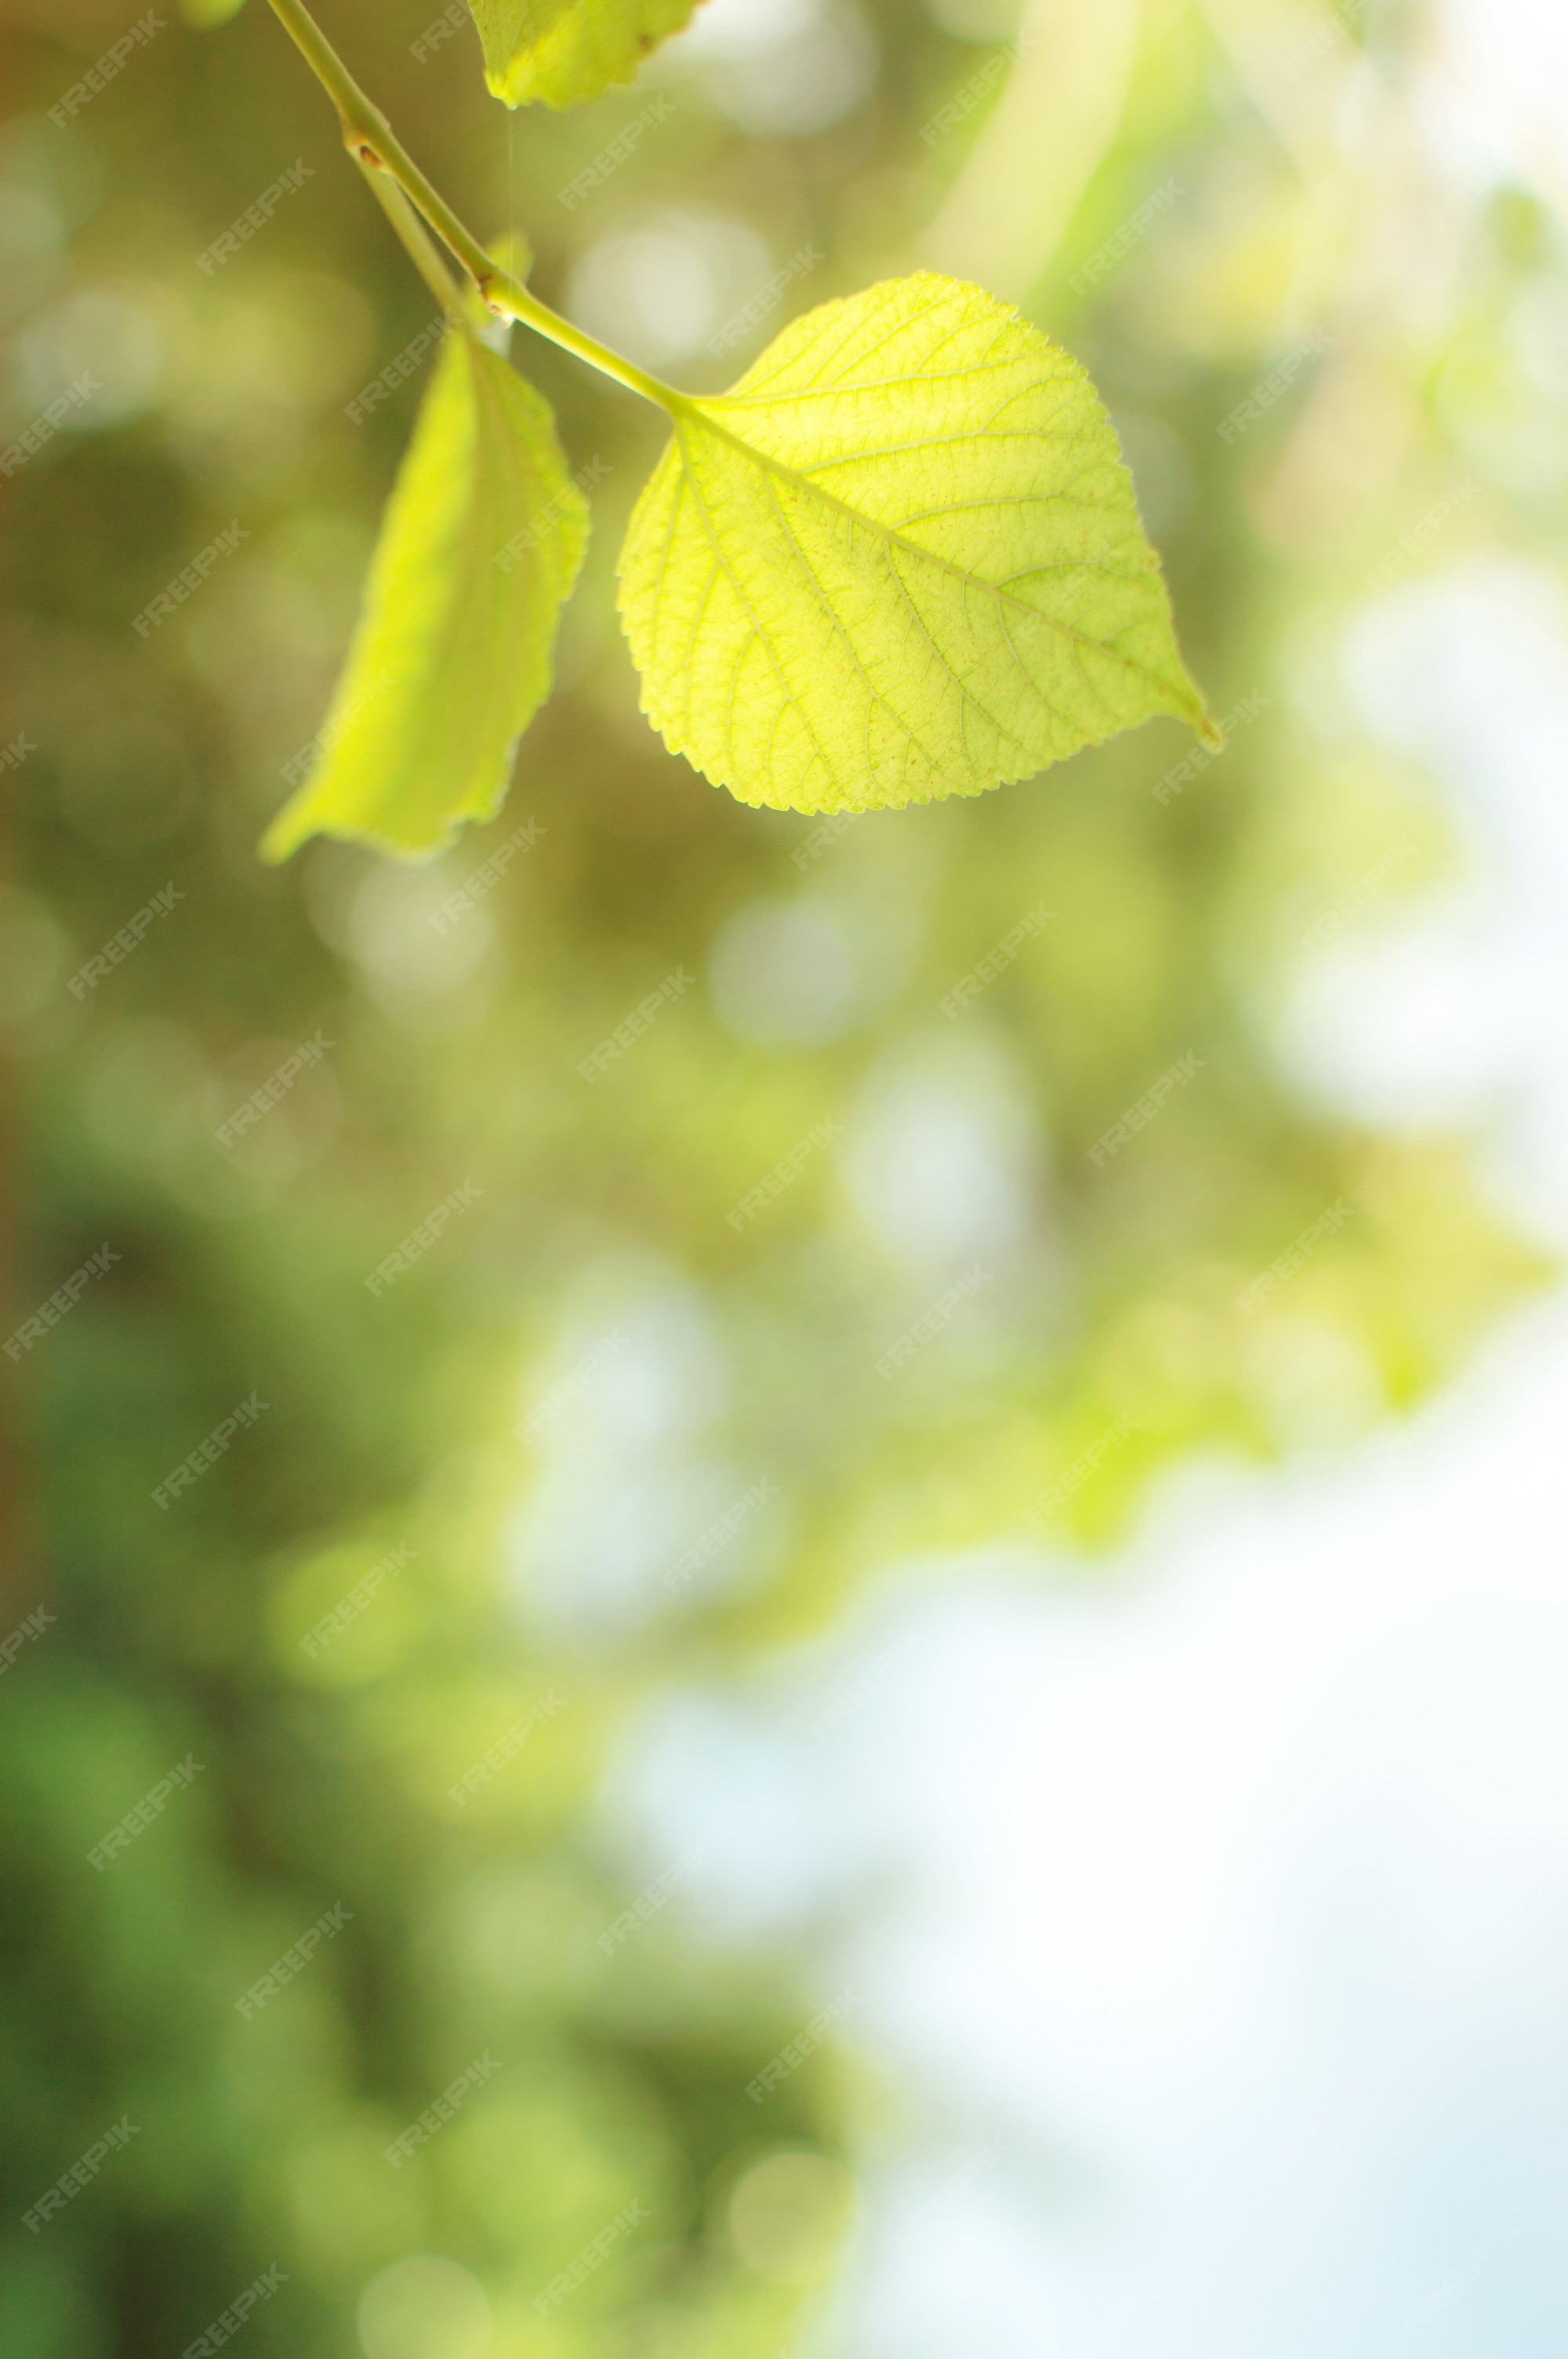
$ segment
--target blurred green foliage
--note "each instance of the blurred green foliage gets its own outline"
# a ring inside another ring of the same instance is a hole
[[[1270,1043],[1303,931],[1400,838],[1416,847],[1400,890],[1440,878],[1447,854],[1415,786],[1343,723],[1322,647],[1365,571],[1468,464],[1488,487],[1458,538],[1530,495],[1486,468],[1487,421],[1513,393],[1454,328],[1452,352],[1339,319],[1330,422],[1306,376],[1234,442],[1215,429],[1341,296],[1352,238],[1325,258],[1282,135],[1196,13],[1152,4],[1083,190],[1046,190],[1050,124],[1001,159],[1019,182],[1010,236],[1060,202],[1069,226],[1011,294],[1089,364],[1110,402],[1214,712],[1263,699],[1224,757],[1157,797],[1191,742],[1164,722],[1011,789],[834,829],[740,807],[667,756],[638,714],[609,567],[661,421],[555,350],[517,342],[577,467],[605,461],[586,577],[503,812],[426,868],[321,843],[280,871],[254,856],[289,763],[318,732],[418,388],[406,383],[358,425],[346,407],[424,325],[430,307],[268,11],[157,35],[83,107],[49,116],[124,21],[92,0],[12,16],[1,153],[8,443],[85,371],[100,386],[12,476],[3,585],[11,829],[0,967],[14,1102],[30,1136],[8,1333],[106,1241],[118,1260],[5,1372],[34,1477],[12,1503],[7,1631],[43,1601],[57,1618],[0,1676],[6,2211],[0,2230],[0,2344],[9,2359],[137,2359],[182,2350],[265,2268],[289,2280],[244,2329],[254,2358],[352,2354],[362,2289],[422,2254],[461,2265],[489,2297],[494,2359],[771,2359],[816,2299],[787,2224],[816,2182],[770,2158],[844,2154],[877,2096],[820,2049],[758,2109],[744,2086],[815,2009],[799,1962],[704,1935],[682,1892],[608,1953],[598,1937],[664,1863],[627,1849],[598,1801],[606,1762],[645,1698],[824,1627],[856,1584],[901,1553],[1017,1538],[1031,1503],[1123,1416],[1135,1427],[1060,1509],[1061,1532],[1108,1537],[1160,1468],[1197,1448],[1258,1453],[1336,1440],[1441,1375],[1534,1267],[1476,1199],[1462,1140],[1368,1135],[1294,1093]],[[828,258],[787,294],[801,308],[930,254],[1010,103],[996,74],[949,130],[921,136],[999,53],[982,11],[804,7],[764,60],[724,38],[646,70],[676,109],[581,197],[572,186],[643,101],[623,91],[577,115],[502,115],[466,27],[417,60],[427,0],[338,0],[330,29],[434,175],[485,232],[527,231],[541,293],[700,390],[724,381],[703,341],[806,243]],[[460,2359],[467,2277],[397,2277],[364,2312],[372,2359]],[[1457,317],[1474,341],[1540,267],[1512,215],[1479,231]],[[1255,1320],[1238,1294],[1340,1195],[1356,1215]],[[398,2169],[382,2150],[486,2049],[502,2067]],[[21,2217],[124,2114],[139,2134],[36,2234]],[[351,1920],[250,2020],[235,2003],[308,1926],[341,1902]],[[309,173],[236,257],[206,273],[197,256],[297,158]],[[139,636],[132,619],[232,522],[246,536],[167,622]],[[85,1855],[188,1753],[203,1771],[99,1872]],[[547,2315],[535,2298],[630,2202],[648,2217]],[[1119,1153],[1087,1150],[1185,1055],[1202,1068]],[[164,1508],[151,1494],[254,1393],[267,1408]],[[216,1132],[318,1032],[331,1046],[228,1147]],[[391,1549],[415,1555],[318,1654],[300,1643]],[[875,1364],[977,1266],[989,1277],[892,1378]],[[460,1804],[451,1788],[553,1689],[562,1706]],[[955,1016],[940,1004],[1041,903],[1053,912]],[[1108,269],[1085,268],[1170,176],[1186,193]],[[70,980],[171,880],[181,897],[81,991]],[[450,1197],[478,1191],[378,1292],[365,1282]],[[527,821],[537,839],[453,915],[449,897]],[[752,1212],[744,1201],[825,1121],[843,1128]],[[695,976],[622,1043],[615,1031],[676,970]],[[716,1543],[734,1501],[764,1477],[777,1495]]]

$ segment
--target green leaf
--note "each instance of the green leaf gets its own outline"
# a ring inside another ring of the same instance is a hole
[[[622,615],[643,683],[643,707],[669,746],[744,801],[802,811],[879,808],[981,791],[1024,776],[1158,713],[1173,713],[1217,743],[1200,695],[1181,663],[1158,560],[1145,539],[1113,429],[1082,366],[1009,307],[978,288],[924,272],[813,310],[786,329],[729,395],[678,401],[674,437],[632,516],[620,561]]]
[[[554,628],[586,550],[589,511],[565,464],[547,403],[504,362],[468,333],[449,331],[391,496],[371,567],[362,616],[309,774],[263,839],[263,855],[279,861],[316,831],[364,840],[407,855],[438,851],[462,820],[490,818],[506,791],[514,743],[549,691]]]
[[[238,13],[244,0],[180,0],[180,14],[184,20],[199,29],[213,28],[226,22]]]
[[[631,81],[645,55],[688,22],[697,0],[470,0],[471,12],[483,45],[487,82],[493,94],[514,107],[537,99],[558,110],[596,101],[611,84]]]

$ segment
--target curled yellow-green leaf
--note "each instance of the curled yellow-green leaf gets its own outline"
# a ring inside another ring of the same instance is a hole
[[[515,742],[548,692],[556,621],[586,550],[589,512],[568,471],[546,402],[510,365],[465,331],[449,332],[395,485],[370,571],[361,619],[325,726],[297,764],[307,774],[264,838],[264,855],[280,861],[315,832],[356,838],[412,857],[438,851],[461,821],[492,817],[507,787]]]

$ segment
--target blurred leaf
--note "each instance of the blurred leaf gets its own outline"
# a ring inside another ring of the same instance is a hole
[[[799,810],[895,806],[990,789],[1165,712],[1210,734],[1201,698],[1179,658],[1159,560],[1146,541],[1113,429],[1081,365],[984,290],[925,272],[816,309],[788,327],[728,396],[681,403],[674,439],[633,512],[621,559],[622,614],[643,681],[643,708],[669,745],[744,801]]]
[[[611,84],[631,81],[644,56],[689,21],[696,0],[471,0],[472,14],[483,44],[488,86],[511,107],[537,100],[561,110],[598,99]]]
[[[180,0],[180,14],[185,21],[200,28],[212,28],[226,22],[238,13],[245,0]]]
[[[514,744],[549,691],[554,626],[586,550],[589,512],[568,475],[547,404],[510,365],[467,334],[449,334],[391,495],[369,577],[362,614],[309,775],[264,837],[264,855],[281,860],[316,831],[359,838],[415,855],[440,848],[460,820],[491,817],[507,786]]]

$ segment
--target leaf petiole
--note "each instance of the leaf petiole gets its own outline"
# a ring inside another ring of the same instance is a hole
[[[441,305],[453,327],[467,327],[460,291],[420,217],[397,182],[359,157],[355,157],[373,192],[422,278]]]
[[[406,152],[384,115],[357,83],[302,0],[271,0],[271,6],[334,103],[347,149],[369,174],[385,174],[468,273],[488,309],[518,321],[676,417],[689,408],[689,399],[561,317],[490,256]],[[388,204],[386,210],[411,253],[415,252],[406,232],[411,229]],[[422,273],[432,285],[429,270],[420,264]]]

